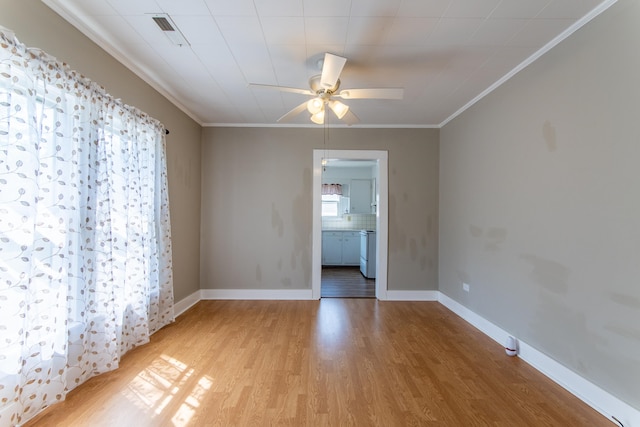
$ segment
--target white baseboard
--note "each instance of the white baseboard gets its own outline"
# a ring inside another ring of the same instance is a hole
[[[439,298],[439,302],[453,312],[484,333],[495,341],[502,345],[504,345],[509,334],[500,328],[451,298],[440,292]]]
[[[391,301],[439,301],[439,296],[440,292],[431,290],[423,291],[391,290],[386,290],[386,300]]]
[[[201,289],[201,298],[204,300],[309,300],[313,299],[311,289],[260,289]]]
[[[626,427],[640,426],[640,412],[634,408],[610,394],[536,349],[523,342],[519,342],[519,357],[560,385],[610,420],[614,416]]]
[[[202,299],[201,294],[201,290],[198,290],[185,298],[179,301],[174,303],[174,318],[182,314]]]
[[[607,418],[613,422],[612,415],[626,427],[640,427],[640,411],[632,407],[564,366],[543,353],[522,341],[518,340],[518,356],[526,362],[577,397]],[[503,346],[510,334],[451,298],[439,292],[439,302],[498,343]]]

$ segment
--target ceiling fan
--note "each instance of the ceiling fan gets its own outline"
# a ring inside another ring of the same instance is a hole
[[[309,111],[311,121],[317,124],[324,124],[326,111],[330,110],[340,119],[349,125],[355,124],[359,121],[358,117],[350,110],[349,106],[334,98],[351,99],[403,99],[403,88],[365,88],[340,90],[340,75],[347,59],[330,53],[325,53],[324,58],[318,61],[321,69],[321,74],[313,76],[309,79],[310,89],[304,89],[273,85],[249,84],[250,87],[259,87],[273,89],[305,95],[314,96],[309,100],[304,102],[292,109],[277,120],[279,122],[287,122],[305,110]]]

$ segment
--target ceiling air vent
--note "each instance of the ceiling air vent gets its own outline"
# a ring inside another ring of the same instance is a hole
[[[154,14],[152,17],[153,20],[173,44],[180,46],[189,45],[187,40],[177,27],[172,21],[168,14]]]
[[[159,16],[155,16],[152,18],[155,22],[160,28],[161,30],[166,31],[175,31],[174,27],[171,24],[166,17]]]

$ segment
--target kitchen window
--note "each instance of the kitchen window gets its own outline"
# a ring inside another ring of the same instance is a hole
[[[321,213],[322,217],[339,217],[339,211],[340,195],[332,194],[334,195],[322,195],[322,209]]]

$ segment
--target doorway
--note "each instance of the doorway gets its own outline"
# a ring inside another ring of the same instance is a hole
[[[322,228],[321,205],[321,187],[322,181],[323,159],[358,160],[368,160],[376,162],[377,166],[375,176],[376,187],[375,194],[376,211],[375,215],[376,233],[376,261],[377,270],[375,282],[375,297],[379,299],[386,299],[387,289],[388,227],[388,155],[387,151],[363,150],[323,150],[319,149],[313,151],[313,219],[312,242],[312,299],[319,299],[322,295]]]

